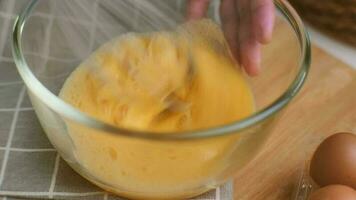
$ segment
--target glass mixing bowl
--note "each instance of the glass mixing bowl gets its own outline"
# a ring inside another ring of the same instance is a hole
[[[274,0],[277,19],[272,42],[262,48],[262,71],[259,76],[248,79],[255,96],[256,112],[244,119],[222,126],[201,130],[163,134],[155,134],[150,132],[130,130],[108,124],[87,115],[63,101],[57,96],[65,80],[76,67],[94,50],[101,44],[118,35],[130,32],[144,32],[161,30],[173,27],[184,22],[184,1],[180,0],[67,0],[32,0],[18,17],[14,25],[13,40],[13,53],[18,70],[27,87],[30,98],[37,115],[50,141],[70,166],[87,179],[108,191],[130,198],[161,199],[175,199],[192,197],[218,186],[229,180],[257,154],[268,137],[275,122],[281,112],[300,90],[306,78],[310,63],[310,46],[307,34],[299,17],[287,2],[282,0]],[[208,17],[219,23],[218,2],[213,0],[209,8]]]

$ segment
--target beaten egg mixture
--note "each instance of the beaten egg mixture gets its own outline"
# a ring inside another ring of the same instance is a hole
[[[220,126],[243,118],[255,112],[252,92],[241,70],[232,58],[220,28],[208,19],[184,24],[174,30],[141,34],[131,33],[119,36],[104,44],[78,66],[67,79],[60,93],[62,99],[89,115],[118,127],[135,130],[154,132],[151,134],[168,134],[176,132],[202,129]],[[215,139],[197,140],[193,142],[185,141],[174,141],[170,142],[136,139],[108,134],[68,122],[69,133],[74,143],[76,156],[80,164],[95,178],[112,186],[127,191],[141,191],[145,193],[173,192],[182,191],[187,188],[201,187],[223,171],[226,166],[225,159],[233,150],[238,140],[238,135]]]

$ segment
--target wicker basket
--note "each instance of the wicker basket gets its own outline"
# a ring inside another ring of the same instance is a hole
[[[317,28],[349,44],[356,46],[356,0],[296,0],[290,0],[291,3],[296,9],[302,17],[305,20]]]

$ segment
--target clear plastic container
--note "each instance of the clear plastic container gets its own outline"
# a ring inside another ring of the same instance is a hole
[[[306,164],[300,168],[300,175],[295,189],[292,196],[292,200],[307,200],[310,195],[317,187],[309,175],[308,166],[310,165]]]

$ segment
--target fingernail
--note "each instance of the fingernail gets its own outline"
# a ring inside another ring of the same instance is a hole
[[[271,13],[266,11],[262,11],[259,13],[258,28],[258,38],[261,43],[267,43],[272,39],[273,25],[273,13]]]
[[[247,53],[247,59],[248,57],[247,65],[249,66],[246,66],[248,70],[249,71],[247,71],[250,76],[254,76],[258,75],[261,69],[261,54],[260,49],[261,45],[256,41],[255,40],[251,46],[252,48]]]

